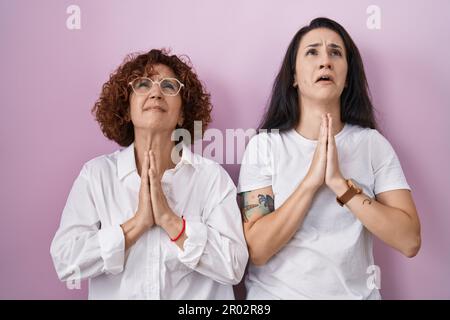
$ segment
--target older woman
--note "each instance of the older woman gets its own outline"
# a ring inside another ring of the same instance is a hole
[[[355,44],[342,26],[330,19],[318,18],[297,32],[289,45],[280,72],[276,78],[270,103],[260,128],[273,131],[259,134],[250,141],[243,159],[238,189],[242,196],[245,218],[244,231],[252,261],[246,281],[249,299],[379,299],[375,270],[372,252],[372,234],[408,257],[416,255],[420,246],[420,224],[410,190],[395,152],[387,140],[377,131],[361,57]]]
[[[193,120],[200,120],[205,129],[210,121],[210,99],[191,67],[176,56],[160,50],[152,50],[148,53],[129,56],[104,85],[100,96],[93,109],[104,135],[125,148],[108,155],[97,157],[84,165],[72,188],[63,212],[60,226],[51,245],[51,254],[60,280],[71,280],[74,276],[89,280],[89,299],[234,299],[232,285],[239,282],[244,272],[248,257],[234,184],[221,166],[190,151],[188,140],[183,143],[181,158],[175,156],[172,134],[177,127],[193,133]]]

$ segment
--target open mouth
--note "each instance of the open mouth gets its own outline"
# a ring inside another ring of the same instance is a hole
[[[319,77],[316,81],[316,83],[322,82],[323,83],[328,83],[333,82],[333,78],[331,76],[327,75],[323,75]]]

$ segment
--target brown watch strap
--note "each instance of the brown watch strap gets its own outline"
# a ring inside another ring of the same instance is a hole
[[[360,189],[358,189],[353,186],[349,181],[350,180],[346,180],[347,184],[349,187],[349,189],[341,196],[336,198],[337,202],[342,206],[348,202],[351,198],[357,194],[359,194],[363,191]]]

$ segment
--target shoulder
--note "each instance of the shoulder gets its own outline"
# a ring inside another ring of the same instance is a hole
[[[277,132],[271,132],[261,131],[250,139],[246,147],[245,152],[245,158],[256,158],[261,159],[261,157],[265,158],[269,158],[274,153],[272,152],[276,147],[276,145],[280,143],[282,138],[281,133]]]
[[[274,133],[270,133],[265,131],[261,131],[253,136],[249,141],[247,148],[256,146],[260,144],[265,144],[270,143],[273,138]]]
[[[372,150],[376,150],[377,152],[384,151],[388,151],[393,150],[391,143],[390,143],[386,137],[377,130],[375,129],[370,129],[368,136],[369,144]]]
[[[358,126],[352,126],[353,133],[348,135],[348,140],[354,140],[356,145],[362,146],[363,145],[367,146],[368,153],[371,160],[374,164],[384,163],[391,160],[396,157],[395,151],[391,144],[385,136],[375,129],[366,128],[362,128]]]
[[[192,159],[193,165],[198,174],[198,178],[211,187],[218,184],[224,187],[230,187],[234,188],[235,186],[230,176],[226,170],[220,164],[213,160],[204,157],[196,153],[192,153]]]
[[[346,132],[344,134],[346,139],[360,140],[369,139],[373,133],[374,132],[378,132],[377,130],[369,128],[365,128],[358,125],[348,124],[346,124],[345,127]]]
[[[223,176],[225,177],[229,177],[228,173],[226,171],[220,164],[213,160],[204,157],[198,154],[194,153],[192,153],[192,161],[195,168],[200,174],[208,176],[211,178]]]
[[[115,152],[98,156],[84,163],[80,174],[85,176],[89,178],[96,177],[106,174],[109,174],[117,172],[117,163],[118,157],[121,151],[120,149]]]
[[[369,128],[364,128],[358,125],[346,124],[346,128],[344,134],[343,140],[348,144],[355,145],[364,144],[372,148],[375,144],[375,148],[377,145],[390,144],[387,140],[378,130]]]
[[[384,136],[376,129],[369,128],[365,128],[358,125],[346,124],[348,128],[348,135],[351,136],[357,137],[366,138],[373,140],[373,139],[378,140],[385,140]]]

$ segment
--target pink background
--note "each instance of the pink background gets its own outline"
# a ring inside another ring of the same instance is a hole
[[[340,22],[350,33],[361,51],[382,130],[397,151],[409,182],[421,217],[423,245],[419,255],[410,260],[379,242],[375,246],[376,262],[381,268],[382,297],[397,299],[450,299],[450,237],[449,154],[450,82],[449,1],[359,1],[259,1],[255,0],[199,1],[136,1],[75,0],[17,1],[0,0],[1,85],[0,168],[1,177],[0,204],[0,298],[24,299],[78,299],[87,297],[87,283],[83,282],[81,290],[69,290],[57,278],[49,253],[50,242],[57,228],[62,210],[73,182],[84,162],[98,155],[114,151],[119,147],[104,138],[89,112],[99,93],[101,86],[127,53],[170,46],[175,54],[189,54],[199,75],[211,93],[214,106],[212,128],[251,128],[258,124],[274,78],[290,40],[297,30],[316,16],[327,16]],[[81,7],[81,30],[67,30],[66,25],[66,7],[75,3]],[[366,8],[373,3],[381,8],[381,30],[368,30]],[[236,182],[239,165],[224,166]]]

